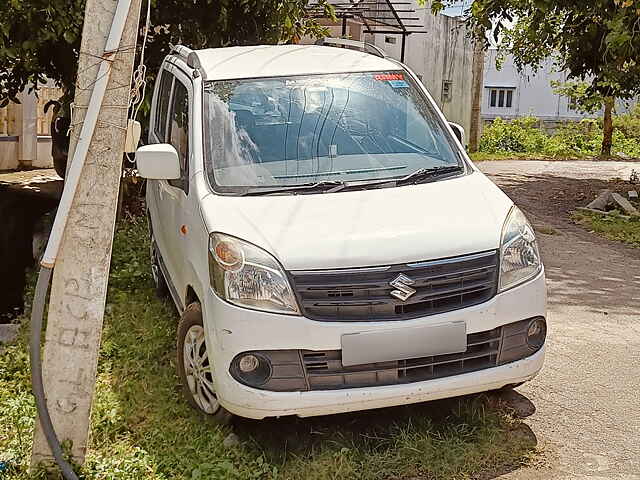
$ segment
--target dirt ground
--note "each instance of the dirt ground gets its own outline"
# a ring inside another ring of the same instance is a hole
[[[526,212],[537,229],[548,277],[550,337],[545,370],[533,381],[507,396],[508,401],[522,415],[536,436],[544,457],[542,466],[515,471],[500,479],[587,479],[594,480],[615,479],[640,480],[640,322],[640,251],[599,237],[572,223],[570,217],[571,211],[590,202],[602,188],[611,188],[609,181],[617,177],[627,181],[636,164],[620,162],[546,162],[502,161],[481,163],[480,167]],[[621,191],[640,188],[618,180],[614,185]]]

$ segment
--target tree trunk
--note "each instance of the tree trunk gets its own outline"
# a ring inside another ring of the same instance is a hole
[[[613,138],[613,111],[615,103],[615,99],[612,97],[606,97],[604,101],[603,137],[603,140],[601,154],[602,157],[611,157]]]
[[[474,47],[472,70],[473,74],[472,87],[472,106],[469,139],[469,148],[470,152],[474,153],[478,151],[482,125],[481,114],[481,108],[483,92],[485,53],[484,44],[482,40],[476,39]]]

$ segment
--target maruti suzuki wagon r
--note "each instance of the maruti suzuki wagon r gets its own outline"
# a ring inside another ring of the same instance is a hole
[[[315,45],[233,47],[193,51],[180,45],[165,59],[154,91],[149,142],[137,152],[139,174],[148,179],[147,201],[151,233],[152,270],[158,293],[169,293],[181,314],[177,335],[179,376],[189,403],[217,422],[228,420],[232,414],[257,419],[284,415],[312,416],[422,402],[514,386],[532,379],[543,366],[547,328],[545,276],[533,228],[513,202],[472,164],[463,149],[461,128],[448,123],[423,85],[408,68],[371,46],[337,40]]]

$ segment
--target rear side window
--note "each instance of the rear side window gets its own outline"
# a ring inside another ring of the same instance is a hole
[[[164,70],[162,73],[160,86],[156,103],[156,109],[154,131],[156,137],[159,142],[162,143],[166,142],[166,137],[167,119],[172,86],[174,78],[172,74]]]
[[[189,134],[189,98],[187,88],[179,81],[175,81],[172,102],[169,137],[168,141],[173,145],[177,152],[180,160],[181,168],[181,179],[168,182],[171,184],[186,191],[188,183]]]

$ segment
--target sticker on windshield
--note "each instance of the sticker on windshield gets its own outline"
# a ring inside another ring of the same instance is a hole
[[[409,88],[409,84],[404,80],[392,80],[388,82],[394,89],[397,88]]]
[[[378,74],[374,75],[374,80],[386,82],[393,88],[409,88],[409,84],[404,80],[404,75],[401,73],[391,73],[387,74]]]
[[[380,81],[389,81],[404,80],[404,75],[401,73],[396,73],[394,74],[378,74],[374,75],[374,79]]]

